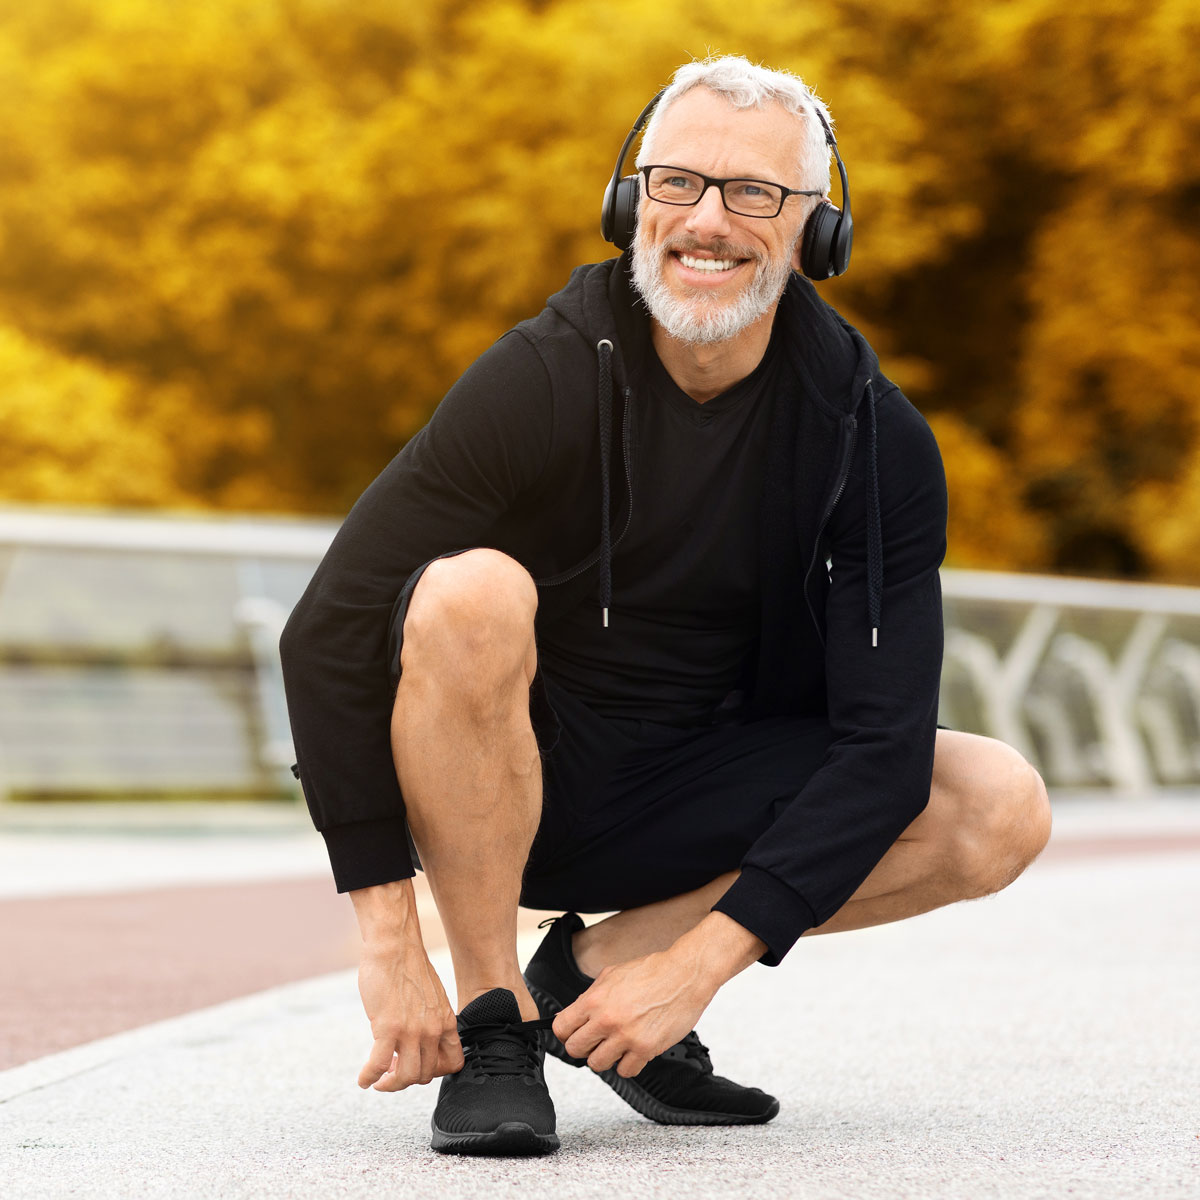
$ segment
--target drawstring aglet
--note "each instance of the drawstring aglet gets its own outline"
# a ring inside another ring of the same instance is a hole
[[[872,633],[872,644],[873,648],[877,648],[878,644],[878,628],[873,626]]]
[[[608,607],[604,607],[602,611],[603,615],[603,627],[608,629],[609,623],[609,611]]]

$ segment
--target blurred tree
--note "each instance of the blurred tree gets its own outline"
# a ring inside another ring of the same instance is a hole
[[[127,377],[80,359],[72,359],[33,343],[18,332],[0,325],[0,500],[128,505],[176,503],[184,499],[174,480],[177,448],[170,433],[185,415],[185,396],[162,387],[151,396],[135,388]],[[164,425],[146,418],[154,408],[157,419],[168,412],[173,419]]]
[[[961,563],[1190,574],[1197,521],[1178,515],[1200,473],[1193,387],[1198,136],[1196,19],[1185,0],[1109,0],[1070,15],[1048,0],[1017,0],[977,8],[946,0],[749,0],[733,9],[719,0],[430,0],[407,6],[387,0],[45,0],[0,13],[0,81],[10,135],[0,147],[0,317],[46,353],[95,364],[98,379],[123,380],[141,403],[139,435],[157,439],[172,466],[162,496],[225,507],[342,511],[427,415],[458,371],[509,324],[535,312],[575,264],[611,254],[596,232],[599,199],[622,135],[647,98],[687,56],[727,50],[797,71],[831,101],[853,182],[858,245],[851,275],[822,289],[878,346],[891,373],[935,420],[953,483],[952,557]],[[62,500],[92,498],[63,484]],[[1177,514],[1171,533],[1156,514]]]
[[[1031,239],[1024,283],[1029,319],[1023,338],[1013,449],[1052,541],[1052,562],[1065,569],[1149,574],[1200,584],[1200,509],[1195,491],[1200,443],[1200,10],[1189,0],[1160,0],[1143,4],[1106,0],[1068,20],[1049,0],[1026,0],[1027,17],[1021,24],[993,21],[999,55],[1027,64],[1026,85],[1012,95],[1005,122],[1012,139],[1028,146],[1028,158],[1057,179],[1058,201],[1043,214]]]
[[[397,92],[397,81],[425,51],[438,29],[415,8],[365,2],[353,9],[319,0],[164,5],[154,0],[117,0],[104,6],[61,0],[8,17],[9,63],[25,67],[14,99],[19,135],[6,149],[2,172],[0,299],[15,324],[68,352],[89,356],[145,386],[171,380],[193,397],[189,425],[207,451],[188,453],[179,463],[180,487],[202,501],[223,506],[325,508],[343,505],[391,450],[381,444],[402,368],[415,374],[408,405],[427,408],[434,392],[421,335],[431,315],[405,285],[417,237],[412,207],[425,193],[408,151],[417,116]],[[379,240],[379,228],[395,223],[405,239]]]

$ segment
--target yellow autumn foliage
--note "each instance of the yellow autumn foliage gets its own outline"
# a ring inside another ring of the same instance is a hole
[[[78,358],[69,358],[33,343],[16,330],[0,327],[0,501],[63,502],[121,505],[174,504],[185,500],[174,481],[175,449],[145,420],[147,396],[138,394],[125,376]],[[160,394],[153,399],[161,409],[172,409],[177,420],[184,412],[181,395]]]
[[[951,561],[968,564],[1200,578],[1200,431],[1197,427],[1200,187],[1200,34],[1193,0],[1102,0],[1081,10],[1042,0],[974,6],[955,0],[743,0],[413,0],[42,0],[0,11],[0,427],[5,433],[3,495],[11,499],[341,512],[429,413],[451,381],[499,332],[536,310],[576,264],[612,254],[597,233],[599,200],[621,139],[639,109],[681,61],[713,51],[738,53],[799,72],[831,103],[852,182],[857,239],[852,271],[822,291],[874,341],[889,371],[929,417],[942,440],[952,491]]]
[[[969,565],[984,569],[1005,569],[1015,562],[1037,562],[1044,558],[1046,531],[1036,517],[1021,504],[1014,485],[1012,463],[960,418],[950,413],[933,413],[929,419],[944,460],[949,498],[948,543],[951,547],[971,546]]]

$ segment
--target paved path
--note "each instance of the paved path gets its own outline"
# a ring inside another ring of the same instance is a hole
[[[260,990],[357,964],[360,940],[349,901],[334,890],[324,846],[303,813],[201,804],[159,818],[133,807],[87,812],[18,813],[0,828],[0,1070],[89,1041]],[[445,944],[443,930],[423,876],[416,877],[416,893],[424,940],[431,951]],[[532,929],[546,913],[521,912],[521,928]]]
[[[699,1026],[720,1070],[769,1087],[784,1103],[779,1119],[760,1129],[688,1130],[658,1127],[632,1113],[595,1078],[551,1061],[547,1072],[559,1111],[564,1150],[546,1161],[469,1161],[434,1156],[427,1147],[432,1088],[390,1096],[358,1092],[353,1080],[368,1045],[351,971],[340,971],[127,1032],[0,1072],[0,1192],[17,1200],[68,1197],[473,1197],[748,1196],[820,1200],[1032,1198],[1194,1200],[1200,1193],[1200,855],[1188,831],[1143,823],[1142,835],[1167,847],[1043,859],[1007,893],[900,924],[834,937],[805,939],[778,970],[754,966],[723,990]],[[1135,843],[1137,828],[1112,826]]]

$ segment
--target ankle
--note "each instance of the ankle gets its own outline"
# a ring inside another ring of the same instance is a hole
[[[477,980],[459,986],[457,1012],[461,1012],[471,1001],[483,994],[496,988],[503,988],[512,992],[516,999],[523,1020],[533,1020],[540,1017],[540,1012],[523,980],[518,976],[516,981],[508,979],[488,982]]]
[[[605,967],[618,965],[669,948],[682,931],[645,910],[634,910],[622,912],[580,930],[572,935],[571,946],[576,965],[583,974],[595,979]]]
[[[571,938],[571,952],[580,973],[594,980],[603,968],[610,964],[605,955],[603,945],[603,932],[599,924],[576,931]]]

